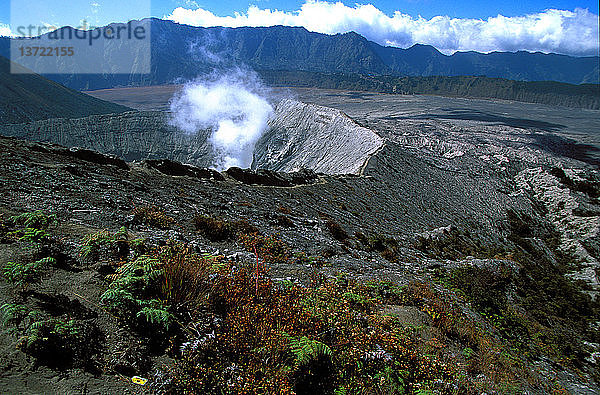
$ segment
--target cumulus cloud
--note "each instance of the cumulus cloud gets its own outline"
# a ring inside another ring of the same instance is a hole
[[[433,45],[444,53],[472,50],[481,52],[522,50],[560,53],[572,55],[598,55],[599,41],[598,16],[585,9],[566,10],[548,9],[538,13],[514,17],[497,16],[484,19],[466,19],[437,16],[430,19],[409,16],[397,10],[391,17],[371,4],[360,4],[350,7],[343,4],[316,0],[307,0],[299,10],[289,12],[285,11],[266,9],[250,6],[246,12],[237,12],[232,16],[218,16],[203,8],[192,9],[180,7],[164,18],[183,24],[206,27],[215,26],[235,27],[246,26],[301,26],[310,31],[331,34],[354,31],[379,44],[406,48],[416,43]]]
[[[12,37],[13,35],[11,29],[9,25],[0,23],[0,36]]]

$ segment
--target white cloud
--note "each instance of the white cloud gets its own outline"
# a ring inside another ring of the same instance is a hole
[[[0,36],[4,36],[11,37],[13,36],[13,34],[11,30],[9,25],[0,23]]]
[[[428,19],[408,15],[397,11],[390,17],[371,4],[359,4],[349,7],[340,2],[335,3],[315,0],[307,0],[298,11],[287,12],[250,6],[245,13],[236,12],[233,16],[218,16],[203,8],[189,9],[178,7],[165,18],[183,24],[206,27],[213,26],[237,27],[244,26],[302,26],[310,31],[331,34],[354,31],[379,44],[406,48],[416,43],[433,45],[444,53],[472,50],[481,52],[522,50],[560,53],[574,55],[598,55],[599,44],[598,16],[585,9],[578,8],[573,11],[550,9],[538,13],[516,17],[505,17],[501,15],[484,19],[463,19],[438,16]]]
[[[192,0],[183,0],[183,4],[184,4],[189,7],[193,7],[198,8],[200,7],[198,3],[196,1]]]

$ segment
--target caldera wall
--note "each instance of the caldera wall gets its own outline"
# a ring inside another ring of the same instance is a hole
[[[256,144],[252,168],[261,168],[289,172],[306,168],[328,174],[358,174],[363,165],[373,153],[383,145],[383,139],[371,130],[360,126],[341,111],[326,107],[286,99],[277,104],[274,115],[269,122],[269,129]]]

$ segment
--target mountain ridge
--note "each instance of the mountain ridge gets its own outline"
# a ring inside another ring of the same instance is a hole
[[[148,75],[133,74],[113,75],[109,73],[89,75],[46,75],[51,79],[75,89],[86,90],[136,85],[154,85],[174,82],[179,79],[192,79],[217,67],[232,67],[243,63],[256,70],[292,70],[318,72],[331,72],[402,76],[456,76],[473,75],[524,81],[555,81],[575,84],[600,82],[599,58],[524,52],[494,52],[485,54],[472,51],[445,55],[432,46],[416,44],[406,49],[379,45],[354,32],[329,35],[309,31],[303,27],[274,26],[270,27],[197,27],[151,18],[151,29],[152,73]],[[10,40],[3,37],[0,41],[0,54],[7,55]],[[105,56],[108,62],[112,56],[108,50]]]

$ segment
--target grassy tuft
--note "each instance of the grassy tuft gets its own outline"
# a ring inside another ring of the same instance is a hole
[[[349,236],[343,228],[336,222],[332,219],[328,218],[325,223],[325,225],[333,237],[337,240],[342,242],[346,241],[349,237]]]
[[[258,229],[247,221],[246,220],[232,221],[227,221],[220,218],[202,215],[197,215],[194,219],[194,226],[196,230],[209,240],[214,241],[222,241],[234,239],[240,234],[258,233]]]
[[[139,206],[141,207],[136,207],[131,211],[134,216],[133,221],[136,224],[145,225],[156,228],[161,229],[169,229],[175,224],[175,220],[167,215],[164,211],[156,206]]]

